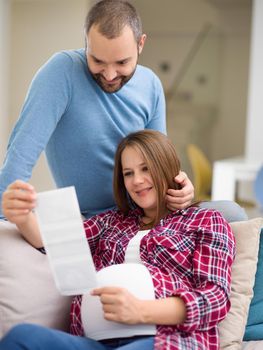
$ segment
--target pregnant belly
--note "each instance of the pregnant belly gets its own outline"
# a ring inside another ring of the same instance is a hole
[[[156,325],[128,325],[105,320],[103,316],[103,312],[99,297],[86,294],[82,296],[81,315],[85,336],[97,340],[115,338],[129,337],[137,335],[152,335],[156,334]],[[107,286],[116,286],[125,288],[135,296],[143,300],[155,300],[153,283],[150,273],[144,265],[140,264],[135,264],[129,263],[110,266],[101,270],[97,273],[98,287]]]

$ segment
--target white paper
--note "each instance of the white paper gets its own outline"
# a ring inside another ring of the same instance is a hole
[[[56,285],[62,295],[77,295],[86,293],[97,286],[96,272],[89,246],[86,238],[77,198],[74,186],[38,193],[37,198],[37,205],[35,210],[38,220],[40,231],[49,261]]]

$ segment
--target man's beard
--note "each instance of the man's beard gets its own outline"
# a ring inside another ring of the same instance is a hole
[[[110,84],[106,82],[105,78],[103,78],[103,75],[99,73],[95,74],[94,74],[91,72],[90,71],[91,75],[96,82],[101,88],[104,92],[109,93],[114,93],[118,91],[131,79],[135,72],[136,68],[135,66],[135,68],[130,75],[126,76],[119,76],[112,81],[111,82],[111,84]],[[112,84],[113,83],[116,79],[116,84]]]

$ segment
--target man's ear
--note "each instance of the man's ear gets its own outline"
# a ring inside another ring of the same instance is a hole
[[[138,50],[139,54],[140,55],[142,51],[147,37],[146,34],[143,34],[140,39],[138,46]]]

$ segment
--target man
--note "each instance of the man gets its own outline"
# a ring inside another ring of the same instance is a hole
[[[88,217],[115,206],[112,191],[112,174],[115,149],[119,141],[130,132],[146,128],[155,129],[165,133],[165,106],[163,90],[159,80],[152,71],[147,68],[137,65],[138,58],[142,51],[146,37],[142,32],[141,21],[133,6],[127,2],[116,0],[103,0],[95,5],[87,15],[85,23],[85,49],[60,52],[52,57],[38,72],[32,82],[19,119],[11,135],[5,160],[0,175],[0,197],[10,183],[17,179],[28,180],[31,176],[32,170],[41,152],[45,150],[49,166],[57,186],[61,187],[75,185],[82,214]],[[183,172],[176,179],[183,187],[178,191],[170,190],[167,195],[168,205],[174,208],[182,208],[189,205],[193,197],[193,185]]]

